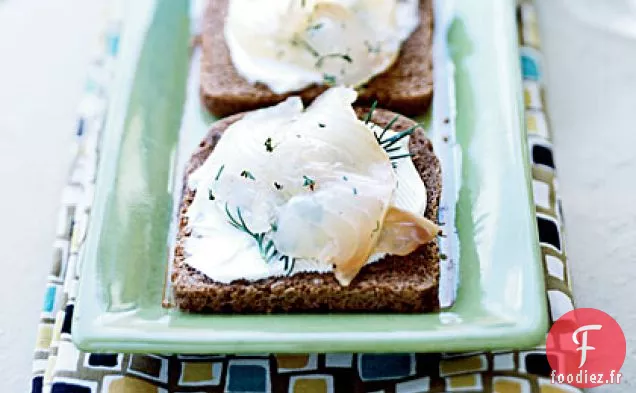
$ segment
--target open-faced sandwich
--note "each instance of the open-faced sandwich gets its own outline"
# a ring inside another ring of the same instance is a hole
[[[377,100],[386,108],[407,115],[419,114],[427,108],[433,92],[432,59],[432,33],[433,23],[432,0],[210,0],[204,17],[202,34],[201,93],[203,102],[214,115],[223,116],[276,104],[291,96],[300,96],[306,104],[322,93],[328,86],[343,85],[355,87],[359,93],[359,103],[368,105]]]
[[[440,230],[436,223],[441,187],[441,170],[431,144],[417,123],[387,110],[376,108],[353,108],[357,93],[352,88],[336,87],[326,91],[305,109],[300,97],[292,97],[275,106],[230,116],[215,123],[190,161],[186,172],[172,276],[175,303],[180,309],[201,312],[256,312],[367,311],[418,312],[438,309],[439,256],[437,238]]]

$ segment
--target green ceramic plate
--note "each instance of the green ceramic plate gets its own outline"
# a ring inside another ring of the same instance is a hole
[[[189,21],[187,1],[145,0],[130,3],[122,40],[121,55],[102,144],[95,201],[86,245],[83,251],[78,304],[74,312],[73,339],[80,348],[89,351],[187,353],[325,352],[342,351],[367,352],[457,351],[529,347],[538,343],[546,333],[546,303],[530,187],[530,176],[521,109],[521,86],[513,2],[508,0],[457,0],[447,39],[455,69],[456,119],[457,140],[462,150],[462,170],[455,222],[460,242],[459,284],[456,303],[444,312],[423,314],[315,315],[191,315],[164,309],[161,305],[169,248],[175,171],[182,172],[177,163],[180,121],[198,128],[208,119],[187,100],[189,57]]]

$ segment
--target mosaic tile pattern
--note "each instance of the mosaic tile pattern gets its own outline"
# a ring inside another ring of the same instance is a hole
[[[76,292],[78,272],[77,256],[86,232],[99,151],[99,136],[107,109],[108,89],[119,44],[120,18],[116,15],[110,17],[100,44],[99,55],[92,64],[86,88],[86,96],[80,107],[76,132],[75,163],[61,204],[49,278],[42,310],[33,364],[32,392],[76,393],[243,392],[261,393],[278,392],[302,393],[369,392],[419,393],[426,392],[541,393],[578,393],[578,389],[550,384],[550,369],[545,352],[542,348],[528,351],[500,351],[492,353],[448,354],[309,354],[283,355],[265,354],[248,356],[218,355],[201,356],[187,355],[94,354],[78,351],[71,342],[71,323]],[[524,97],[538,226],[552,320],[574,308],[565,251],[562,216],[550,139],[549,121],[544,111],[543,86],[540,44],[534,7],[531,2],[522,2],[518,8],[521,65],[524,79]]]

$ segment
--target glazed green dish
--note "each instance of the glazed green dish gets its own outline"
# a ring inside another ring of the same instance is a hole
[[[81,263],[81,283],[74,315],[73,340],[85,351],[179,353],[333,352],[439,352],[532,347],[545,336],[547,325],[546,301],[530,185],[530,174],[525,132],[522,126],[521,88],[513,2],[505,0],[456,0],[447,40],[454,66],[454,99],[450,106],[457,112],[453,121],[461,154],[455,224],[459,239],[459,282],[455,304],[441,312],[421,314],[227,315],[196,315],[162,307],[166,270],[170,262],[171,223],[174,210],[175,181],[182,173],[180,149],[201,139],[212,119],[198,106],[196,81],[187,78],[191,71],[189,11],[187,2],[166,0],[144,0],[129,5],[109,114],[103,136],[94,207]],[[445,121],[433,113],[429,123]],[[188,135],[180,135],[178,129],[188,128]]]

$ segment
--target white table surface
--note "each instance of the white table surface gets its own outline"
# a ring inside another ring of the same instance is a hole
[[[598,388],[597,392],[633,392],[636,385],[636,315],[634,301],[636,282],[636,125],[636,0],[541,0],[539,9],[548,77],[548,108],[552,123],[556,150],[555,154],[567,225],[567,244],[578,306],[600,308],[616,318],[623,327],[628,338],[628,358],[623,369],[624,378],[621,385]],[[70,162],[69,148],[76,122],[75,111],[82,92],[85,72],[97,34],[105,0],[0,0],[0,185],[0,249],[3,253],[0,263],[6,278],[0,288],[3,310],[0,314],[0,392],[22,392],[28,390],[32,351],[50,258],[59,198]]]

